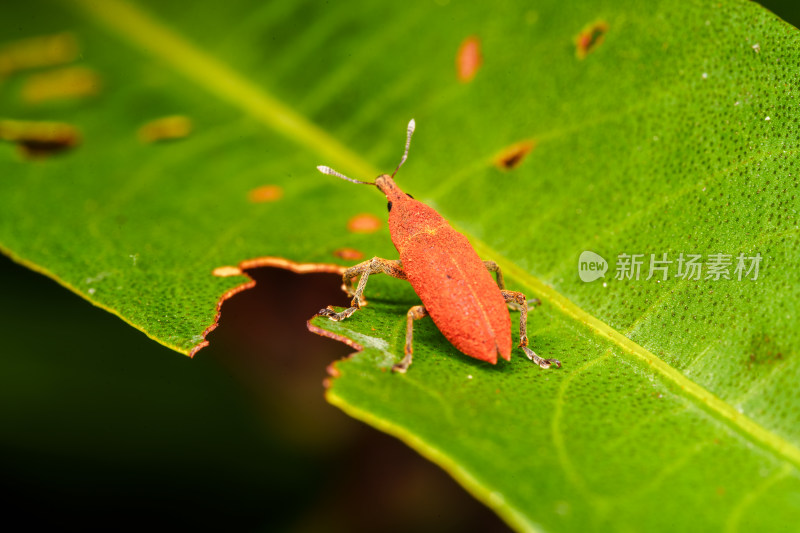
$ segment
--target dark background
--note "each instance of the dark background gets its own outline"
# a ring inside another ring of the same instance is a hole
[[[251,271],[258,285],[226,302],[220,327],[210,335],[211,345],[191,360],[153,342],[112,315],[93,306],[52,281],[0,256],[0,486],[5,495],[0,506],[6,526],[19,518],[22,530],[40,526],[117,530],[135,527],[177,527],[189,529],[324,531],[504,531],[508,528],[439,469],[399,442],[345,416],[324,401],[322,384],[328,363],[351,352],[345,345],[307,333],[304,321],[322,306],[347,304],[335,275],[300,275],[268,268]],[[795,0],[762,2],[793,25],[800,25],[800,6]]]
[[[506,526],[440,470],[398,441],[349,418],[323,400],[323,385],[327,364],[350,353],[348,346],[307,332],[304,322],[320,307],[346,304],[338,275],[302,275],[265,267],[251,272],[258,285],[226,302],[220,326],[209,337],[211,344],[191,360],[148,339],[145,335],[44,277],[0,256],[0,336],[0,466],[4,523],[18,516],[26,526],[79,525],[93,529],[158,526],[232,530],[353,531],[379,530],[396,531],[504,531]],[[279,302],[292,302],[292,308],[283,308]]]

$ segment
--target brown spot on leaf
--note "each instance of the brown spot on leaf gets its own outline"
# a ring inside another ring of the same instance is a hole
[[[140,127],[138,134],[140,140],[147,143],[151,143],[168,140],[173,140],[183,138],[189,135],[192,130],[192,122],[188,117],[179,115],[172,115],[153,120]]]
[[[347,260],[359,260],[364,258],[364,254],[358,250],[351,248],[341,248],[333,252],[333,255],[342,259]]]
[[[235,266],[224,266],[216,268],[212,272],[214,276],[223,277],[229,277],[239,275],[243,273],[239,267]]]
[[[475,36],[470,36],[465,39],[459,47],[456,58],[456,63],[458,80],[465,83],[471,81],[475,76],[482,63],[482,56],[480,48],[480,40]]]
[[[4,77],[19,71],[30,69],[53,66],[68,63],[78,58],[79,48],[76,38],[72,33],[65,33],[56,34],[29,38],[9,43],[0,47],[0,77]]]
[[[22,98],[29,103],[36,104],[47,101],[93,96],[101,90],[101,81],[99,76],[94,70],[79,66],[62,68],[33,75],[26,81],[22,88]]]
[[[0,140],[16,143],[24,156],[30,159],[41,158],[64,151],[77,145],[80,141],[80,135],[77,129],[73,126],[65,123],[6,120],[0,120]]]
[[[591,24],[584,28],[575,39],[576,47],[576,54],[579,59],[583,59],[604,41],[604,38],[609,28],[608,24],[602,20]]]
[[[510,170],[515,168],[520,165],[527,155],[535,148],[536,142],[533,140],[525,140],[514,144],[502,150],[494,159],[496,166],[503,170]]]
[[[279,200],[283,195],[283,190],[280,186],[274,185],[265,185],[252,190],[247,194],[250,201],[255,203],[272,202]]]
[[[382,222],[378,217],[372,214],[363,213],[365,214],[358,214],[350,219],[347,224],[347,228],[350,232],[359,233],[372,233],[380,229]]]

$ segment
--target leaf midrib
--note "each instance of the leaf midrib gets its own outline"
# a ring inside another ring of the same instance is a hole
[[[352,170],[358,175],[369,175],[373,170],[371,166],[317,126],[308,121],[288,106],[250,82],[212,56],[203,52],[135,5],[124,0],[67,0],[68,5],[80,7],[95,19],[149,54],[167,63],[184,75],[231,105],[242,109],[252,116],[301,145],[319,153],[324,160]]]
[[[326,162],[331,161],[340,168],[348,169],[359,175],[377,175],[379,171],[326,132],[300,115],[287,105],[255,85],[215,58],[199,49],[135,5],[124,0],[72,0],[69,5],[79,7],[104,26],[124,37],[132,44],[166,63],[222,100],[244,111],[258,120],[294,141],[305,149],[317,152]],[[666,379],[673,382],[705,409],[743,434],[800,468],[800,449],[738,411],[734,407],[691,380],[654,354],[579,307],[557,291],[504,257],[485,243],[473,237],[470,240],[480,256],[492,257],[504,270],[541,299],[546,300],[567,316],[582,323],[596,334],[607,339],[631,355],[645,362]]]

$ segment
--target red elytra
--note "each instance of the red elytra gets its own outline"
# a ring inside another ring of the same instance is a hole
[[[465,236],[458,232],[434,209],[410,197],[400,189],[390,176],[383,175],[376,179],[376,184],[391,203],[389,214],[389,225],[392,241],[399,253],[402,266],[408,279],[435,324],[445,337],[458,349],[469,356],[496,364],[498,354],[509,361],[511,352],[511,321],[505,300],[492,276]]]
[[[388,199],[389,227],[392,240],[400,255],[400,262],[376,257],[347,269],[343,276],[344,288],[353,298],[350,308],[337,313],[331,306],[317,313],[337,321],[350,317],[361,305],[361,298],[368,276],[375,273],[385,273],[410,282],[423,304],[411,308],[408,313],[405,355],[401,362],[393,366],[393,370],[405,372],[412,359],[412,322],[429,314],[442,333],[455,347],[468,356],[495,364],[498,356],[510,361],[511,348],[511,322],[507,305],[510,301],[520,307],[520,346],[529,358],[544,369],[552,365],[562,366],[557,359],[542,359],[529,348],[526,330],[527,303],[523,293],[505,290],[499,267],[491,261],[483,262],[465,236],[458,232],[435,210],[402,191],[392,179],[406,160],[415,124],[413,119],[409,122],[404,155],[392,175],[382,174],[372,183],[350,178],[326,166],[317,166],[321,172],[360,184],[375,185]],[[353,289],[352,279],[360,276],[358,287]],[[497,272],[497,281],[493,280],[490,270]]]

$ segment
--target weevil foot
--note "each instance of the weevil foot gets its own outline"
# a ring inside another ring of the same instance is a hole
[[[548,369],[554,364],[557,368],[561,368],[561,362],[556,359],[545,359],[540,357],[532,350],[526,346],[521,347],[528,358],[532,361],[537,364],[543,369]]]
[[[317,314],[317,316],[325,316],[334,321],[340,321],[352,315],[358,308],[356,307],[352,307],[348,308],[341,312],[337,312],[330,306],[320,310]]]
[[[535,306],[537,307],[541,305],[541,300],[540,300],[537,298],[532,298],[527,300],[527,304],[530,306],[528,307]]]
[[[545,368],[545,369],[550,368],[554,364],[556,368],[561,368],[561,364],[560,360],[554,359],[550,358],[552,359],[542,359],[542,360],[546,365],[547,366],[543,366],[540,362],[540,367]]]
[[[407,364],[403,364],[403,361],[392,366],[392,370],[393,372],[402,373],[406,373],[408,366]]]
[[[412,361],[412,353],[407,350],[403,358],[400,362],[393,365],[392,370],[394,372],[402,373],[406,373],[406,372]]]
[[[356,308],[354,309],[359,309],[362,307],[366,306],[367,302],[366,301],[363,297],[356,296],[355,295],[351,301],[351,307]]]

